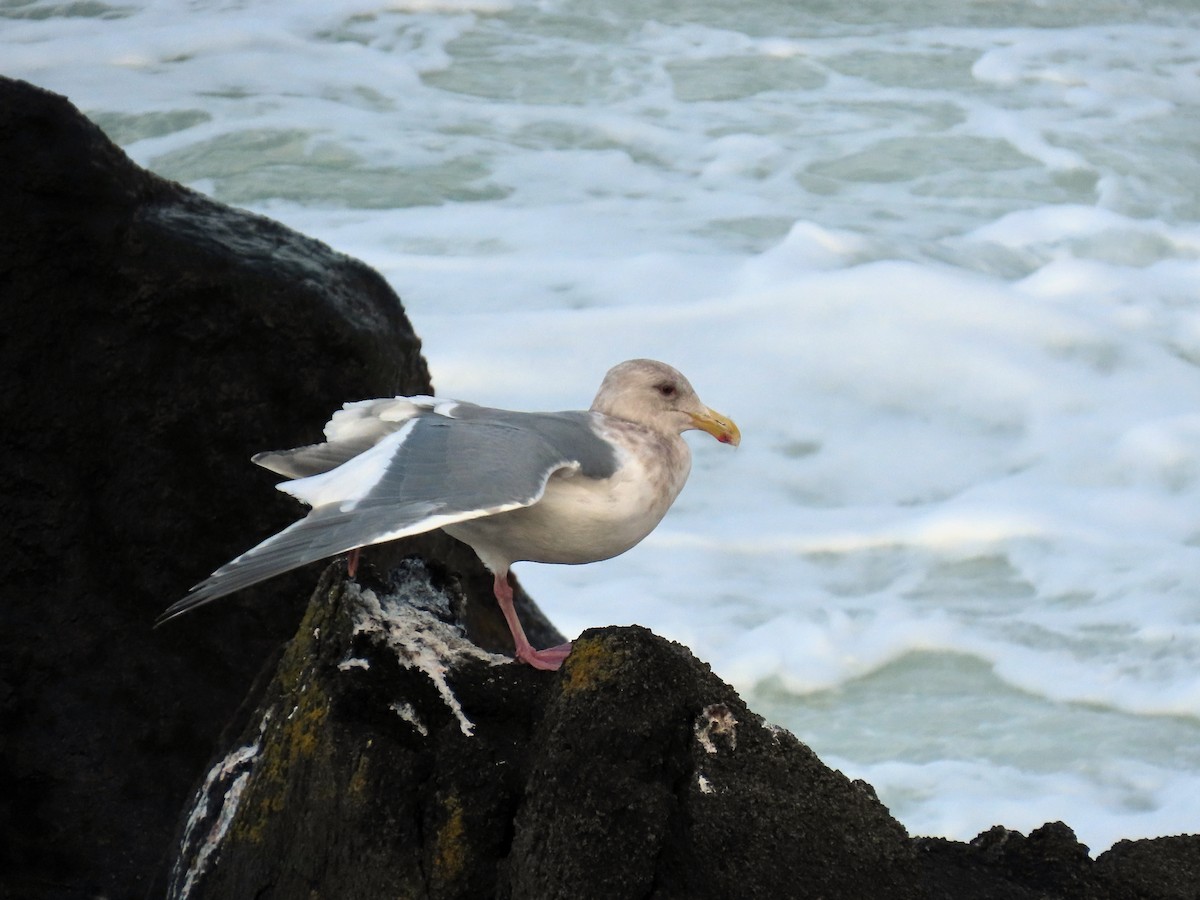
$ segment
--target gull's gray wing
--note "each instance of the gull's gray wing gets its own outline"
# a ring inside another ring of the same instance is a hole
[[[336,468],[278,486],[313,507],[308,515],[215,571],[160,617],[160,622],[200,605],[308,563],[354,549],[533,504],[540,499],[552,474],[568,468],[592,478],[609,478],[618,467],[617,449],[597,433],[594,413],[524,413],[490,409],[467,404],[419,405],[393,430]]]

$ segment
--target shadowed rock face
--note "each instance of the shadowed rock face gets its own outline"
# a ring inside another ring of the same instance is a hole
[[[294,518],[299,507],[272,489],[273,478],[247,462],[255,450],[314,439],[329,413],[347,399],[429,390],[428,372],[398,299],[376,272],[274,222],[217,204],[138,168],[64,99],[20,82],[0,78],[0,371],[2,544],[0,586],[0,880],[18,896],[143,896],[174,831],[178,810],[263,663],[294,630],[315,575],[304,572],[175,627],[151,630],[155,615],[211,569]]]

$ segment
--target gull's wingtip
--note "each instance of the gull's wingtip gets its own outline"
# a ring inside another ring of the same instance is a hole
[[[154,626],[156,628],[173,619],[197,607],[204,605],[216,597],[197,592],[204,586],[199,584],[191,593],[167,608],[155,619]]]

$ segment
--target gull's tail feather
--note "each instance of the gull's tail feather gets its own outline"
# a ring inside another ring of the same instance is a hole
[[[302,566],[361,547],[423,532],[436,526],[430,522],[430,503],[413,504],[405,516],[405,509],[355,510],[342,511],[334,506],[313,510],[309,515],[220,567],[207,578],[192,588],[188,595],[165,610],[156,621],[156,626],[200,606]]]

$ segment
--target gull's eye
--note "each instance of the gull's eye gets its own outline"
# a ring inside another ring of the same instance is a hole
[[[677,394],[677,388],[673,383],[667,382],[656,384],[655,388],[662,397],[669,399],[674,398]]]

